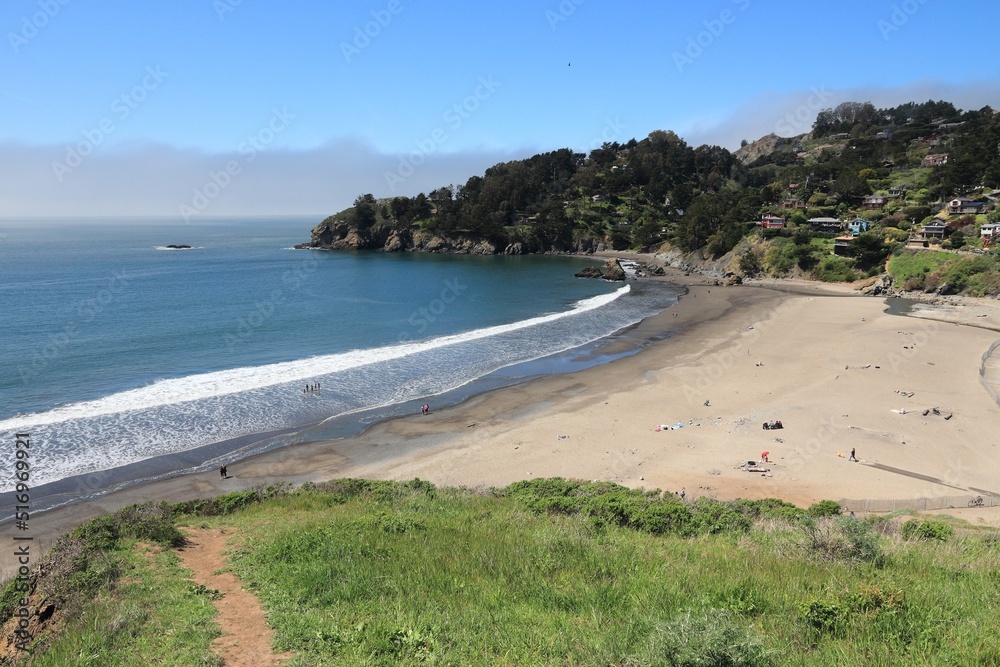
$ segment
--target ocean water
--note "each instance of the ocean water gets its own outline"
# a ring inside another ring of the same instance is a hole
[[[291,245],[308,240],[315,218],[278,220],[46,220],[0,221],[0,436],[12,441],[16,431],[32,435],[32,486],[201,449],[213,443],[238,442],[242,453],[338,433],[336,425],[351,414],[393,415],[467,387],[486,387],[516,381],[518,364],[578,349],[671,306],[678,291],[649,283],[616,284],[573,277],[590,260],[564,257],[483,257],[419,254],[345,253],[293,250]],[[218,466],[219,451],[230,457],[236,446],[184,460],[192,468]],[[13,488],[13,473],[4,477],[0,492]],[[191,250],[166,249],[169,244],[190,244]],[[320,391],[304,391],[305,386],[318,383]]]

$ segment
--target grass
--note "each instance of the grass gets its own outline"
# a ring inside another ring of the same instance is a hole
[[[298,491],[258,495],[257,502],[216,503],[211,519],[169,512],[170,519],[222,526],[242,539],[228,557],[232,570],[261,598],[276,633],[276,648],[295,652],[291,666],[322,665],[759,665],[999,665],[1000,543],[998,533],[928,518],[902,538],[898,519],[862,521],[839,515],[837,504],[827,501],[806,510],[776,500],[682,503],[675,496],[629,490],[613,485],[552,479],[519,483],[488,493],[436,488],[424,482],[397,483],[344,480]],[[113,542],[111,553],[121,557],[117,582],[53,638],[45,640],[31,665],[214,664],[205,649],[212,636],[210,593],[191,586],[170,550],[138,551],[128,536]]]
[[[967,255],[939,252],[908,252],[904,251],[894,255],[889,261],[888,271],[903,289],[932,291],[936,289],[945,289],[947,293],[960,293],[977,297],[1000,294],[1000,261],[997,256],[991,254],[981,255]]]

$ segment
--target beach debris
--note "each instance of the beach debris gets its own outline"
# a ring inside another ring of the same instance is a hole
[[[717,475],[715,476],[721,475],[721,471],[716,469],[710,469],[705,472],[710,475]]]
[[[912,391],[899,390],[895,390],[897,394],[907,398],[913,397],[916,393]]]
[[[777,443],[782,443],[784,442],[782,438],[778,437],[774,437],[776,438],[773,438],[773,441]]]
[[[562,440],[567,439],[570,437],[567,435],[557,435],[557,440]]]
[[[474,422],[472,422],[466,425],[467,428],[471,428],[475,426],[477,424]]]

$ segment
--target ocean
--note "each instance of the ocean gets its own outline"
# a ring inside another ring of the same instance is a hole
[[[144,479],[215,467],[224,461],[301,441],[350,436],[374,421],[418,410],[423,402],[439,408],[481,391],[601,361],[600,342],[676,302],[677,288],[644,280],[625,284],[574,278],[574,273],[594,261],[576,257],[534,256],[519,257],[293,250],[292,245],[307,241],[317,218],[201,220],[60,220],[0,221],[0,435],[13,444],[15,432],[30,433],[32,487],[50,485],[59,499],[92,495]],[[12,465],[0,491],[11,492],[15,483]]]

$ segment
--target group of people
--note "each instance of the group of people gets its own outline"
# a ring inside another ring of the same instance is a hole
[[[314,392],[318,392],[320,389],[320,383],[316,381],[316,383],[304,385],[303,394],[306,394]]]
[[[429,405],[424,403],[421,407],[421,415],[425,415],[429,414],[430,410]]]

